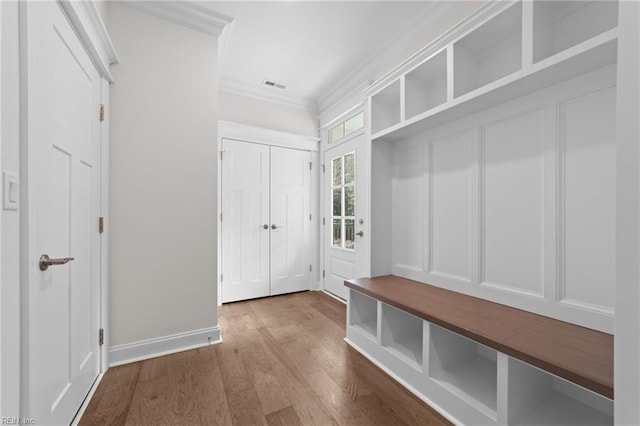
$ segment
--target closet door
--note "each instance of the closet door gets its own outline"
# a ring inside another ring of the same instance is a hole
[[[269,235],[271,231],[269,217],[269,146],[223,139],[222,144],[223,155],[222,170],[222,271],[221,287],[223,303],[266,296],[270,295],[269,276]]]
[[[310,246],[310,152],[276,147],[271,147],[271,295],[307,290],[310,288]]]

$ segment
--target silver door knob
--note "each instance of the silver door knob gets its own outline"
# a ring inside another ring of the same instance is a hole
[[[74,260],[74,257],[56,258],[50,258],[47,254],[43,254],[39,260],[39,269],[42,271],[46,271],[49,266],[62,265]]]
[[[268,230],[269,229],[269,225],[268,224],[264,224],[263,226],[262,224],[262,228],[265,230]]]
[[[364,234],[363,231],[360,231],[355,234],[356,235],[360,237],[363,237]]]
[[[274,229],[282,228],[282,226],[277,226],[274,224],[272,224],[271,227],[271,229],[276,230]]]

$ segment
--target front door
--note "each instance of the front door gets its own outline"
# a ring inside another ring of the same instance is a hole
[[[364,251],[363,243],[368,236],[364,234],[365,211],[363,204],[365,187],[362,177],[364,170],[363,156],[361,147],[365,138],[363,134],[329,149],[324,154],[324,161],[325,169],[323,186],[324,190],[324,224],[323,228],[324,250],[324,289],[329,292],[343,299],[347,299],[347,291],[343,284],[345,279],[353,278],[358,276],[362,267]]]
[[[99,111],[101,78],[57,2],[24,2],[27,34],[28,152],[28,246],[26,326],[26,342],[24,415],[32,418],[39,424],[70,424],[99,373],[100,363],[98,333],[99,328],[100,258],[98,223],[100,192],[100,130]],[[58,264],[40,268],[40,259],[46,254]]]

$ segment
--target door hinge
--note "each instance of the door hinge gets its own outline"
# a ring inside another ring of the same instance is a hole
[[[220,274],[220,280],[222,283],[223,279],[223,274]]]
[[[324,227],[325,224],[325,219],[323,216],[322,223]]]
[[[101,328],[99,330],[99,346],[102,346],[104,343],[104,330],[105,329]]]
[[[224,154],[226,151],[220,151],[220,160],[223,160]]]
[[[312,265],[309,265],[309,272],[312,272]]]
[[[313,163],[311,162],[309,162],[309,169],[312,170]]]
[[[100,234],[104,233],[104,217],[99,217],[99,232]]]
[[[223,215],[224,214],[220,213],[220,221],[222,221]]]
[[[322,277],[325,278],[325,270],[323,269],[322,273]]]
[[[312,214],[309,214],[309,221],[312,221]]]
[[[326,165],[322,164],[322,172],[325,173],[325,166]]]
[[[100,104],[100,109],[99,114],[100,122],[103,122],[105,118],[105,109],[104,104]]]

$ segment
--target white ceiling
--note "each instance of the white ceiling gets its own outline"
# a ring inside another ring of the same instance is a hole
[[[443,2],[421,1],[207,1],[198,4],[233,18],[222,63],[220,85],[224,89],[272,98],[313,108],[334,88],[350,76],[365,67],[387,48],[404,32],[426,18],[427,14],[436,12],[434,4]],[[288,86],[285,90],[264,87],[262,83],[265,78]]]

